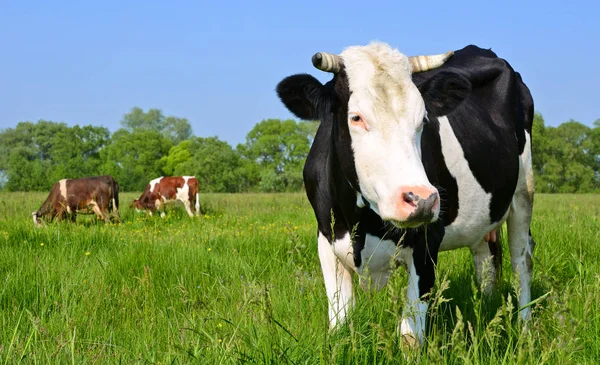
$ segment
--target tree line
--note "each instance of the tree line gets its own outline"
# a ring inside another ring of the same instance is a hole
[[[245,142],[234,147],[217,137],[199,137],[193,135],[188,119],[165,115],[158,109],[142,110],[136,106],[123,116],[120,129],[112,133],[105,127],[88,125],[71,127],[63,123],[41,120],[36,123],[21,122],[15,127],[0,131],[0,188],[10,191],[47,191],[59,179],[109,174],[117,180],[122,191],[142,191],[150,180],[160,176],[179,175],[195,175],[199,180],[203,192],[287,192],[302,190],[302,168],[318,126],[317,122],[270,119],[261,121],[247,134]]]
[[[136,106],[123,116],[120,129],[112,133],[105,127],[88,125],[71,127],[63,123],[41,120],[36,123],[22,121],[15,127],[0,131],[0,188],[9,191],[47,191],[59,179],[109,174],[119,182],[122,191],[142,191],[150,180],[159,176],[182,175],[194,175],[199,179],[202,192],[288,192],[299,191],[303,188],[302,169],[318,126],[318,122],[271,119],[258,122],[247,135],[245,142],[234,147],[216,137],[199,137],[193,135],[188,119],[165,115],[158,109],[142,110]],[[532,143],[536,191],[551,193],[565,192],[572,193],[600,192],[600,119],[591,127],[572,120],[555,127],[546,126],[541,114],[535,113]]]

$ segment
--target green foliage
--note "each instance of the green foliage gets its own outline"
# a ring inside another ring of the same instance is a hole
[[[600,191],[600,125],[591,128],[573,120],[564,123],[557,127],[551,127],[545,126],[542,114],[536,113],[533,126],[532,136],[533,160],[535,177],[536,191],[554,193],[573,193],[596,192]]]
[[[303,184],[302,177],[302,171],[303,165],[310,148],[310,138],[314,136],[315,131],[312,122],[297,122],[293,120],[268,119],[260,122],[249,132],[246,138],[246,144],[243,150],[243,156],[250,161],[256,162],[261,168],[259,190],[268,192],[297,191],[301,189]]]
[[[194,137],[181,143],[171,149],[166,159],[166,165],[165,170],[168,174],[179,175],[193,175],[197,177],[199,181],[201,191],[212,192],[238,192],[243,184],[243,172],[239,171],[241,164],[240,156],[235,152],[227,142],[219,140],[217,137],[202,138],[198,137]]]
[[[435,293],[427,320],[430,325],[426,346],[421,351],[404,348],[397,333],[398,320],[406,302],[406,271],[400,266],[383,289],[373,293],[362,291],[355,277],[356,307],[338,331],[328,331],[327,300],[317,252],[314,215],[304,194],[201,194],[202,218],[189,219],[182,208],[168,210],[166,218],[137,214],[122,203],[122,224],[97,223],[93,217],[80,216],[76,225],[63,221],[36,230],[29,215],[46,198],[46,193],[0,193],[0,279],[0,364],[89,364],[417,364],[597,364],[600,357],[600,221],[600,195],[541,194],[537,197],[531,232],[537,243],[534,254],[532,318],[527,332],[517,323],[517,296],[508,254],[504,255],[502,283],[496,295],[486,300],[475,283],[475,275],[470,250],[456,250],[439,253]],[[137,197],[137,193],[123,193],[120,200],[126,203]]]
[[[185,118],[180,118],[172,116],[165,117],[161,110],[157,109],[149,109],[147,113],[138,107],[133,107],[130,112],[124,115],[121,123],[122,127],[130,131],[143,130],[152,131],[160,133],[172,141],[175,145],[191,137],[192,135],[192,129],[189,121]]]
[[[70,127],[65,124],[42,120],[36,122],[19,122],[16,127],[0,131],[0,188],[11,191],[48,190],[58,179],[110,174],[117,179],[123,191],[141,190],[150,180],[163,175],[196,175],[200,180],[202,192],[291,192],[303,190],[302,170],[309,150],[319,126],[319,122],[269,119],[257,123],[247,135],[245,143],[233,147],[216,137],[194,137],[188,119],[164,115],[160,109],[150,109],[146,112],[136,106],[125,114],[121,122],[123,128],[111,134],[106,128],[87,125]],[[595,121],[592,128],[571,119],[557,127],[546,126],[541,114],[535,113],[532,131],[532,153],[536,191],[544,193],[573,193],[600,192],[600,119]]]
[[[96,174],[101,164],[100,151],[108,142],[110,138],[109,130],[103,127],[79,126],[69,127],[65,124],[41,120],[35,124],[28,122],[19,123],[14,129],[8,129],[0,133],[0,170],[4,171],[7,177],[6,188],[10,190],[48,190],[58,179],[78,177]]]
[[[160,176],[164,175],[163,169],[165,165],[165,158],[173,145],[173,142],[158,132],[150,130],[137,129],[132,132],[124,129],[120,129],[113,134],[111,144],[102,150],[102,157],[105,162],[101,169],[104,173],[112,175],[121,186],[124,191],[138,190],[143,190],[150,180]]]

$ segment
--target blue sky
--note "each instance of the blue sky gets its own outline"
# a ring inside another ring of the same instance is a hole
[[[309,72],[323,82],[331,77],[313,68],[309,59],[317,51],[340,52],[343,48],[376,40],[387,42],[406,54],[439,53],[473,44],[492,50],[509,61],[531,89],[537,110],[543,114],[547,125],[557,125],[572,118],[588,125],[600,117],[600,40],[599,2],[561,1],[530,2],[526,1],[432,1],[426,5],[424,1],[171,1],[20,1],[0,0],[0,129],[13,127],[20,121],[52,120],[73,125],[103,125],[114,131],[119,128],[122,116],[134,106],[162,109],[165,114],[188,118],[197,136],[217,136],[233,145],[244,142],[246,135],[256,123],[268,118],[293,118],[276,97],[274,88],[281,79],[293,73]]]

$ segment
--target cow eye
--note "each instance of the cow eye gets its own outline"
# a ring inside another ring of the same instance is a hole
[[[357,113],[349,113],[349,118],[350,122],[353,126],[361,128],[368,131],[367,125],[361,116]]]

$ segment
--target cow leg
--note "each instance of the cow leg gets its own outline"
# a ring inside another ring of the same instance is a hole
[[[326,237],[319,231],[318,240],[318,251],[328,299],[328,313],[331,330],[339,324],[344,322],[348,312],[353,305],[352,280],[350,272],[344,266],[336,256],[332,245]],[[337,239],[333,244],[342,243],[347,243]],[[349,233],[346,237],[349,244]]]
[[[501,258],[498,252],[498,246],[502,242],[496,242],[497,239],[491,242],[492,238],[490,238],[489,244],[484,238],[480,243],[470,247],[473,258],[478,282],[484,294],[489,295],[492,293],[496,285],[497,273],[500,271],[498,266],[501,265]]]
[[[532,257],[534,246],[534,242],[530,234],[530,224],[532,216],[532,205],[524,194],[518,194],[514,196],[510,212],[507,223],[509,245],[511,256],[511,263],[513,271],[519,278],[519,305],[521,308],[531,302],[531,295],[530,288],[533,268]],[[524,309],[520,313],[520,318],[524,320],[528,319],[530,314],[531,309],[529,307]]]
[[[531,236],[530,227],[532,218],[533,208],[534,189],[530,139],[529,135],[526,131],[526,143],[523,154],[520,157],[520,167],[517,186],[510,208],[510,212],[507,222],[508,240],[511,256],[511,264],[513,271],[519,278],[519,305],[521,309],[526,305],[531,302],[531,296],[530,287],[531,283],[533,266],[532,257],[535,244]],[[525,320],[529,319],[531,308],[527,307],[520,312],[520,318]]]
[[[403,342],[412,347],[423,347],[426,327],[426,317],[429,303],[428,295],[433,287],[435,279],[435,267],[437,260],[437,250],[428,250],[426,245],[417,244],[414,248],[401,248],[399,257],[404,263],[406,267],[408,276],[407,301],[403,310],[403,318],[400,325],[400,332]]]
[[[92,209],[97,216],[97,218],[101,220],[108,221],[108,219],[104,214],[96,202],[92,202]]]
[[[190,201],[186,199],[187,200],[183,201],[184,206],[189,216],[192,217],[194,216],[194,213],[192,212],[191,205]]]
[[[155,203],[157,213],[159,210],[160,212],[160,217],[163,218],[165,217],[165,204],[159,199],[157,199]]]
[[[199,194],[196,194],[195,199],[195,214],[196,216],[200,216],[200,207]]]

